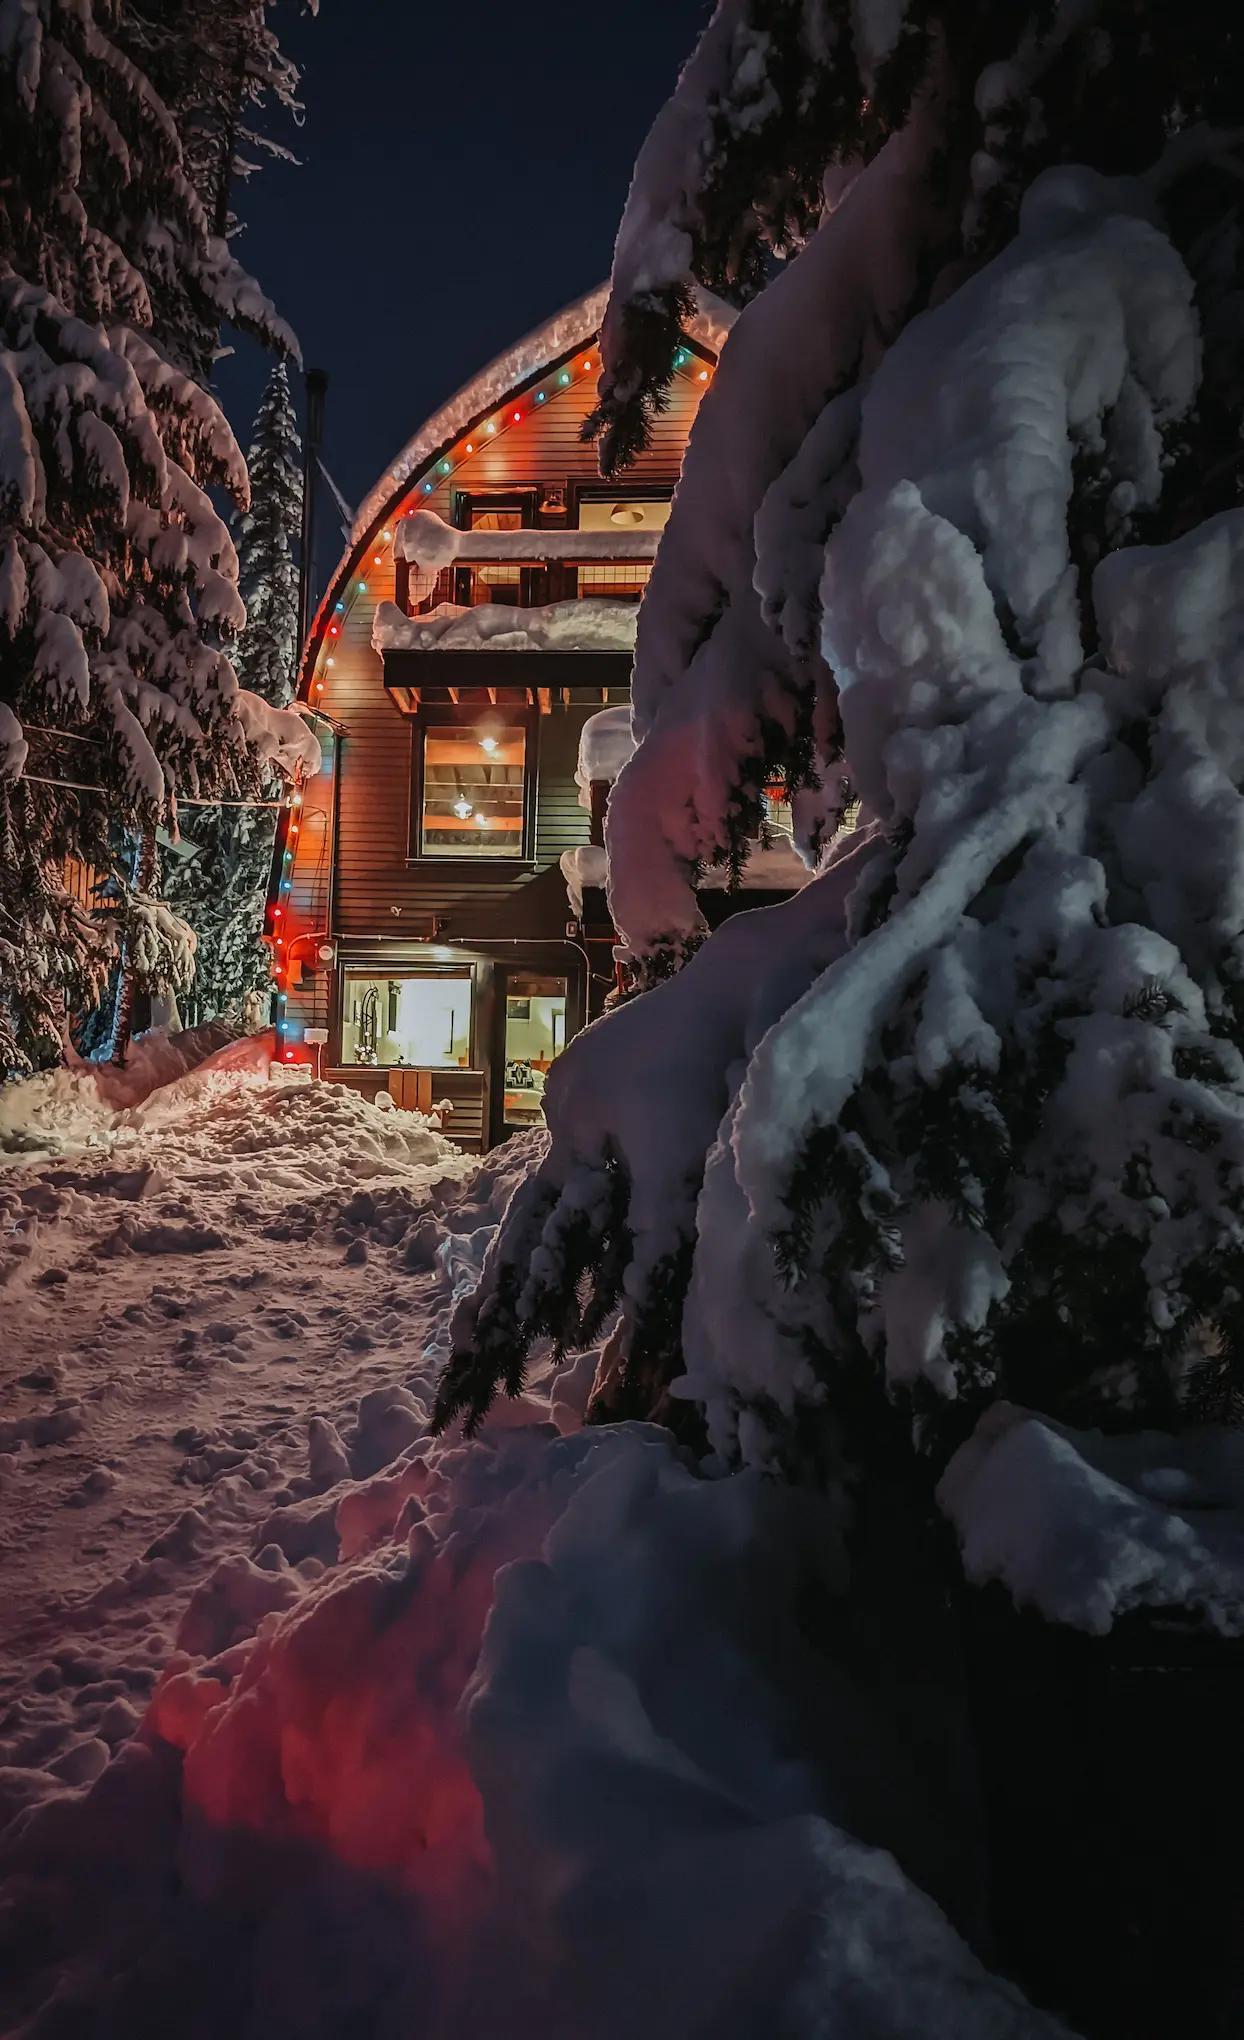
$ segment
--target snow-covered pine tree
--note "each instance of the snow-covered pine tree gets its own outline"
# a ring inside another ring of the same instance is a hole
[[[231,658],[242,685],[280,710],[292,699],[298,662],[299,582],[297,561],[303,498],[301,447],[285,361],[279,359],[271,370],[259,405],[247,458],[251,501],[234,525],[247,622]],[[193,1007],[197,1019],[240,1012],[247,994],[269,990],[270,957],[262,939],[265,902],[275,833],[275,813],[271,808],[233,806],[194,810],[186,831],[198,853],[169,876],[168,895],[195,930],[197,944]],[[268,792],[280,786],[274,775]]]
[[[176,793],[246,792],[259,774],[233,670],[216,643],[243,622],[233,541],[205,492],[215,484],[246,502],[246,468],[224,417],[200,384],[223,318],[288,351],[295,342],[219,238],[184,161],[175,119],[140,66],[144,32],[160,10],[73,0],[5,1],[0,20],[0,847],[20,841],[20,860],[0,857],[0,940],[31,958],[75,919],[61,898],[56,873],[67,854],[101,871],[109,866],[109,826],[139,835],[171,816]],[[21,1061],[48,1058],[47,1013],[11,996],[13,1054]],[[32,968],[41,983],[64,986],[76,941]]]
[[[438,1413],[477,1419],[498,1387],[517,1387],[534,1337],[582,1346],[621,1298],[598,1403],[631,1414],[697,1404],[722,1455],[764,1463],[823,1442],[826,1415],[884,1420],[883,1390],[939,1459],[997,1396],[1083,1423],[1176,1422],[1244,1360],[1244,391],[1243,36],[1200,0],[1179,11],[1115,0],[1080,7],[847,5],[847,0],[724,0],[641,157],[617,246],[598,420],[608,465],[641,443],[672,357],[680,295],[695,277],[751,290],[703,406],[640,619],[633,693],[638,750],[614,788],[607,823],[611,902],[640,985],[674,974],[573,1043],[548,1084],[549,1158],[511,1204],[477,1294],[462,1307]],[[736,854],[754,828],[757,788],[817,756],[862,798],[861,827],[832,843],[810,885],[787,905],[730,921],[706,942],[693,887],[700,864]]]

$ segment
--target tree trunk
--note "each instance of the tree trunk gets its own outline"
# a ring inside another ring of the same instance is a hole
[[[132,945],[127,937],[122,947],[110,1057],[110,1062],[117,1067],[124,1067],[133,1029],[135,996],[137,987]],[[148,894],[154,891],[158,868],[156,836],[153,830],[141,836],[135,852],[132,883],[135,893]]]

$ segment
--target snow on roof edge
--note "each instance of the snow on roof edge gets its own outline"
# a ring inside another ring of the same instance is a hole
[[[599,330],[611,286],[606,282],[593,288],[485,365],[424,422],[366,496],[355,515],[349,542],[328,579],[299,654],[299,694],[307,680],[310,652],[319,639],[322,623],[361,544],[407,481],[464,428],[520,384],[528,381]],[[703,287],[695,286],[696,310],[687,327],[688,336],[718,355],[737,312]]]
[[[416,432],[360,505],[352,528],[351,545],[358,545],[404,483],[440,448],[516,386],[537,375],[599,328],[610,291],[607,282],[592,289],[493,359],[448,399]],[[689,325],[689,336],[718,353],[736,313],[710,292],[698,289],[696,313]]]

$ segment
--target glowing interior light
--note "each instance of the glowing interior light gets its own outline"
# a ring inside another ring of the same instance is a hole
[[[279,919],[283,913],[283,909],[278,905],[273,908],[274,919]]]
[[[447,459],[443,459],[440,463],[440,472],[447,474],[451,471],[451,462]]]
[[[702,369],[699,373],[698,378],[701,382],[706,382],[708,379],[708,372],[706,369]]]
[[[323,682],[317,682],[315,690],[318,694],[323,691]]]
[[[474,817],[475,823],[481,827],[488,827],[488,819],[484,814],[477,812]]]
[[[339,627],[335,624],[330,626],[329,635],[335,638],[339,633]]]
[[[382,565],[382,555],[378,553],[372,556],[375,565]]]
[[[326,666],[332,668],[335,664],[335,659],[330,655],[326,660]]]
[[[494,421],[489,421],[486,427],[487,434],[495,434],[497,428]]]
[[[490,735],[486,735],[480,738],[480,747],[486,752],[492,754],[498,747],[498,740],[494,737]]]
[[[583,369],[586,371],[590,371],[592,364],[590,359],[583,362]]]
[[[339,600],[335,605],[335,609],[338,614],[344,613],[345,606],[344,601]]]
[[[536,403],[544,403],[546,399],[545,392],[539,391],[536,396]]]
[[[454,811],[460,818],[465,819],[471,814],[470,802],[461,796],[454,804]]]
[[[287,879],[283,879],[281,886],[281,890],[287,893],[290,889],[290,881]]]
[[[285,1060],[293,1060],[294,1056],[292,1050],[285,1050]]]
[[[426,482],[424,485],[424,493],[432,493],[434,486],[431,482]]]
[[[515,422],[519,422],[521,419],[521,413],[519,410],[515,410],[513,414],[513,418]]]
[[[361,580],[357,584],[357,589],[360,594],[367,592],[367,584]]]
[[[473,453],[473,444],[469,442],[465,446],[465,451],[468,455]]]
[[[567,386],[571,379],[568,371],[563,370],[560,374],[558,379],[561,386]]]
[[[391,532],[389,529],[385,529],[382,533],[383,540],[387,542],[391,539]]]

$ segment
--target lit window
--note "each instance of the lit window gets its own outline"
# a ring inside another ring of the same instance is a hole
[[[607,532],[662,529],[668,521],[672,506],[670,498],[622,497],[581,501],[579,508],[579,529]]]
[[[524,812],[527,732],[524,725],[493,714],[473,724],[429,724],[423,731],[420,847],[422,855],[477,859],[522,857],[524,848]]]
[[[470,967],[437,972],[373,973],[347,970],[344,974],[342,1033],[342,1065],[438,1068],[470,1066],[472,982]]]
[[[566,1045],[566,979],[513,974],[509,975],[506,1004],[504,1092],[504,1119],[506,1126],[525,1127],[544,1124],[543,1105],[545,1083],[552,1064]]]

